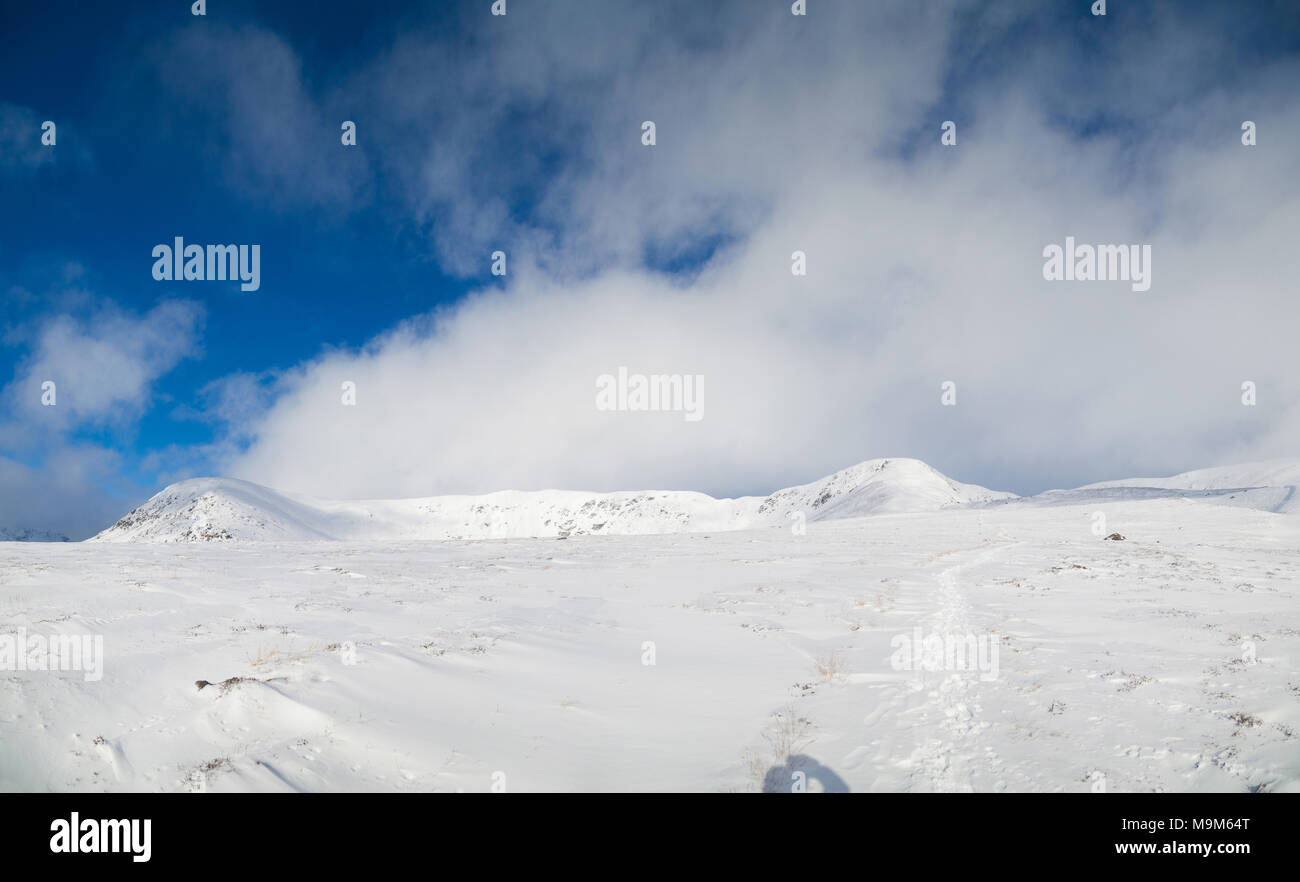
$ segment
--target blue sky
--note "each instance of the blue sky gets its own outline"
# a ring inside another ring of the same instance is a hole
[[[8,413],[0,423],[0,524],[84,535],[173,479],[226,473],[301,492],[355,497],[561,486],[597,489],[674,486],[728,494],[764,492],[875,456],[918,456],[960,480],[1020,491],[1295,453],[1294,257],[1269,246],[1295,225],[1299,19],[1295,4],[1114,3],[1101,20],[1083,3],[860,4],[813,0],[803,21],[784,3],[510,3],[506,18],[492,18],[487,0],[426,4],[212,2],[200,18],[184,3],[2,4],[0,70],[0,372]],[[1040,249],[1075,233],[1102,242],[1155,242],[1159,286],[1145,301],[1043,286]],[[591,379],[623,364],[709,377],[710,417],[697,428],[660,416],[591,413]],[[189,243],[259,243],[262,289],[245,294],[236,283],[154,281],[151,248],[180,234]],[[34,407],[42,372],[65,370],[58,415]],[[1266,405],[1243,413],[1235,391],[1245,377],[1267,386]],[[789,253],[802,245],[816,268],[803,288],[791,288]],[[356,413],[338,409],[337,383],[364,378]],[[936,411],[938,382],[953,378],[963,391],[957,409]],[[1225,291],[1223,254],[1236,254],[1246,287]],[[1237,127],[1248,118],[1261,125],[1259,146],[1243,148]],[[958,147],[938,144],[942,120],[958,120]],[[509,252],[507,278],[489,275],[491,251]],[[358,146],[339,144],[341,120],[358,122]],[[58,145],[40,147],[40,121],[57,122]],[[659,144],[639,143],[642,120],[658,122]]]
[[[0,65],[7,100],[35,108],[59,124],[59,142],[49,162],[4,181],[12,204],[24,207],[0,220],[0,270],[9,286],[20,286],[34,296],[5,299],[7,329],[35,321],[52,309],[83,314],[105,300],[139,313],[170,297],[198,299],[205,310],[201,357],[182,361],[153,387],[158,403],[113,440],[137,456],[164,444],[200,442],[213,436],[210,424],[174,418],[176,403],[195,403],[194,392],[209,381],[240,370],[285,368],[316,353],[323,345],[356,346],[400,320],[461,296],[472,281],[442,272],[408,219],[392,217],[381,199],[364,199],[323,210],[281,206],[273,192],[260,196],[232,192],[224,178],[219,115],[192,109],[188,100],[150,86],[147,73],[132,66],[139,55],[167,42],[178,27],[205,27],[205,19],[159,14],[161,3],[140,3],[114,7],[78,5],[74,14],[59,14],[54,5],[6,4],[6,32],[12,37]],[[331,71],[390,39],[409,13],[391,14],[381,22],[368,20],[373,11],[353,4],[221,3],[221,18],[272,29],[292,40],[310,77],[327,79]],[[264,285],[278,294],[266,298],[240,292],[237,284],[210,283],[200,288],[152,280],[150,250],[177,235],[195,243],[256,242],[273,258],[264,263]],[[313,145],[319,161],[365,164],[364,143],[350,155],[334,137]],[[91,296],[61,295],[68,266],[79,267],[78,286]],[[24,354],[21,347],[9,346],[0,367],[9,375]]]

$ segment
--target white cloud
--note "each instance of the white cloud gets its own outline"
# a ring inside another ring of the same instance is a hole
[[[41,124],[44,120],[32,109],[0,101],[0,172],[15,173],[32,169],[53,160],[53,149],[41,145]]]
[[[524,28],[517,19],[488,56],[439,61],[438,46],[410,35],[354,82],[359,93],[392,96],[379,159],[395,171],[420,137],[430,145],[405,183],[444,263],[469,273],[497,246],[511,252],[511,278],[504,292],[484,292],[434,320],[411,322],[354,353],[331,352],[285,376],[276,403],[238,427],[252,445],[226,462],[230,473],[286,489],[336,496],[401,495],[524,487],[686,487],[726,493],[766,490],[874,456],[919,456],[961,479],[1021,490],[1295,453],[1300,407],[1294,368],[1296,250],[1288,244],[1300,222],[1300,160],[1290,146],[1300,134],[1294,65],[1258,69],[1256,78],[1206,90],[1197,52],[1166,52],[1164,68],[1141,60],[1146,37],[1118,36],[1068,89],[1078,59],[997,42],[1015,22],[907,5],[820,7],[807,18],[753,16],[736,32],[657,29],[591,14],[566,38],[554,7]],[[1085,242],[1152,244],[1155,284],[1144,294],[1124,284],[1044,283],[1041,248],[1070,234]],[[595,378],[625,364],[634,372],[704,374],[706,419],[690,424],[675,414],[600,413],[593,407]],[[648,243],[680,244],[721,229],[735,240],[689,283],[638,266]],[[1159,37],[1226,56],[1211,28],[1156,15]],[[535,212],[511,219],[510,187],[530,187]],[[1255,149],[1241,147],[1236,127],[1250,117],[1268,134]],[[969,46],[1004,52],[980,80]],[[939,122],[959,119],[959,147],[939,147]],[[809,253],[809,277],[793,279],[788,263],[795,248]],[[1131,106],[1113,107],[1133,75],[1146,78]],[[640,120],[659,123],[659,146],[639,145]],[[1121,118],[1098,136],[1081,128],[1105,111]],[[958,383],[958,407],[939,406],[941,381]],[[1259,384],[1260,405],[1240,406],[1241,381]],[[340,405],[340,382],[358,383],[357,407]],[[549,168],[529,159],[553,147],[568,151]]]
[[[31,531],[55,538],[84,539],[109,525],[130,505],[141,499],[140,490],[119,478],[123,459],[115,452],[96,446],[58,444],[44,451],[39,469],[0,455],[0,536],[12,531]]]
[[[109,426],[124,423],[140,415],[147,403],[153,382],[183,359],[197,354],[202,308],[190,301],[163,301],[143,316],[134,316],[108,304],[83,320],[67,314],[47,318],[35,334],[31,353],[18,368],[15,378],[1,393],[10,406],[10,419],[5,421],[8,432],[40,434],[49,431],[65,431],[80,426]],[[46,382],[54,382],[55,405],[43,405],[42,385]]]
[[[111,304],[103,304],[81,319],[69,313],[48,317],[8,339],[10,344],[27,343],[31,353],[18,366],[14,379],[0,391],[0,450],[0,527],[50,531],[79,539],[100,530],[146,493],[123,474],[127,463],[121,452],[103,444],[76,440],[77,433],[88,430],[121,436],[133,431],[133,422],[149,407],[155,382],[184,358],[197,355],[202,309],[187,301],[164,301],[144,315],[130,314]],[[53,382],[53,405],[42,404],[45,382]],[[82,291],[61,294],[61,299],[78,298]]]
[[[346,148],[340,143],[341,125],[346,118],[355,121],[366,109],[329,95],[312,96],[305,85],[301,59],[291,46],[276,34],[251,24],[236,28],[206,21],[203,27],[181,27],[145,55],[143,72],[167,94],[183,99],[167,105],[168,112],[149,122],[165,135],[174,129],[189,149],[197,144],[206,159],[222,169],[229,186],[261,205],[296,208],[317,206],[344,212],[369,186],[369,170],[364,160],[368,133],[363,131],[356,147]],[[199,126],[206,135],[196,142],[189,126]]]

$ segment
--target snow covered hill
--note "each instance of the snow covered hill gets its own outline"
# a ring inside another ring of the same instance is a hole
[[[692,491],[631,491],[604,493],[573,491],[504,491],[478,496],[444,496],[391,500],[332,501],[279,491],[241,480],[222,478],[189,479],[169,486],[90,541],[196,542],[207,541],[300,541],[447,540],[539,537],[564,538],[575,535],[643,535],[737,530],[788,525],[798,512],[810,522],[882,514],[931,512],[956,506],[996,503],[1035,507],[1168,498],[1181,498],[1279,513],[1300,512],[1300,460],[1280,460],[1197,470],[1165,478],[1136,478],[1098,483],[1071,490],[1056,490],[1025,498],[954,481],[917,459],[869,460],[808,484],[779,490],[767,496],[720,499]]]
[[[0,791],[112,792],[487,792],[503,782],[509,792],[790,791],[796,771],[806,771],[807,792],[1299,792],[1300,518],[1177,498],[1108,501],[1107,521],[1126,541],[1106,541],[1091,531],[1094,505],[954,505],[941,511],[821,520],[799,534],[788,529],[459,542],[0,543],[0,638],[103,639],[73,670],[0,671]],[[915,655],[931,639],[973,648],[961,666]],[[268,500],[247,487],[246,508],[266,517]]]
[[[565,537],[583,534],[635,535],[732,530],[789,524],[798,511],[810,522],[875,514],[933,511],[952,506],[1010,498],[1010,494],[954,481],[914,458],[870,460],[808,484],[784,489],[765,497],[721,499],[690,491],[659,491],[596,493],[573,491],[505,491],[479,496],[443,496],[401,500],[329,501],[273,490],[250,482],[223,478],[194,479],[172,484],[90,541],[196,542],[221,541],[473,539],[531,537]]]
[[[1273,460],[1262,462],[1195,470],[1164,478],[1136,478],[1088,485],[1080,490],[1123,488],[1153,488],[1163,490],[1188,491],[1215,502],[1282,513],[1300,512],[1300,495],[1295,491],[1300,484],[1300,460]]]
[[[1178,499],[1283,514],[1300,512],[1300,495],[1295,491],[1300,484],[1300,460],[1275,460],[1195,470],[1164,478],[1133,478],[1100,482],[1069,490],[1051,490],[1034,496],[1000,501],[1018,507],[1029,507],[1108,504],[1119,502],[1168,499]]]
[[[1021,499],[952,482],[916,460],[875,460],[773,495],[720,501],[698,493],[501,492],[485,496],[329,503],[224,478],[187,481],[166,489],[91,543],[0,543],[0,641],[36,638],[37,648],[82,638],[80,666],[0,672],[0,791],[488,791],[504,772],[510,792],[789,790],[795,771],[806,771],[808,790],[951,792],[1299,792],[1300,518],[1285,513],[1297,465],[1272,463],[1115,482]],[[971,654],[927,661],[923,649],[936,639]],[[1097,510],[1123,542],[1095,534]],[[789,530],[791,511],[805,512],[807,531]],[[488,541],[402,541],[461,536]]]

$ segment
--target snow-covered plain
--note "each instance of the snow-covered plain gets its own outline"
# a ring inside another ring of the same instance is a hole
[[[1126,482],[1020,499],[933,503],[935,510],[817,519],[811,510],[802,536],[781,510],[770,526],[661,535],[572,535],[565,539],[0,543],[0,632],[104,635],[103,679],[68,672],[0,672],[0,790],[396,790],[431,791],[644,790],[748,791],[791,788],[792,771],[806,772],[809,790],[896,791],[1298,791],[1300,779],[1300,527],[1284,488],[1239,496],[1242,472],[1219,487]],[[997,642],[998,673],[896,670],[892,640],[923,634],[971,634]],[[1123,542],[1094,535],[1097,511]]]

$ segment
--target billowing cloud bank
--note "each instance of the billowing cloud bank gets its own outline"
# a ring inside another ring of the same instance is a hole
[[[1065,27],[1102,29],[1084,45],[1015,10],[819,3],[807,18],[731,10],[728,26],[695,14],[521,5],[470,54],[409,35],[343,89],[375,113],[366,126],[377,165],[404,182],[408,203],[444,264],[486,276],[492,250],[507,251],[510,275],[447,313],[415,319],[356,352],[329,352],[280,378],[274,403],[238,428],[252,443],[225,463],[229,474],[277,487],[341,498],[520,488],[684,487],[722,494],[768,490],[874,456],[916,456],[961,479],[1021,492],[1121,475],[1293,454],[1300,434],[1296,302],[1300,113],[1293,63],[1250,68],[1211,20],[1181,17],[1171,8],[1137,19],[1071,17]],[[1044,282],[1042,249],[1071,235],[1080,243],[1150,244],[1152,288],[1138,293],[1126,282]],[[679,412],[609,412],[595,408],[596,378],[625,367],[632,373],[704,376],[703,420],[687,422]],[[1242,146],[1239,125],[1248,118],[1259,125],[1259,146]],[[958,146],[940,145],[942,121],[957,122]],[[656,122],[657,145],[641,145],[641,121]],[[956,407],[940,405],[942,382],[956,383]],[[807,252],[807,276],[792,275],[792,252]],[[1256,383],[1258,405],[1242,406],[1242,382]],[[341,404],[343,382],[356,384],[356,406]]]

